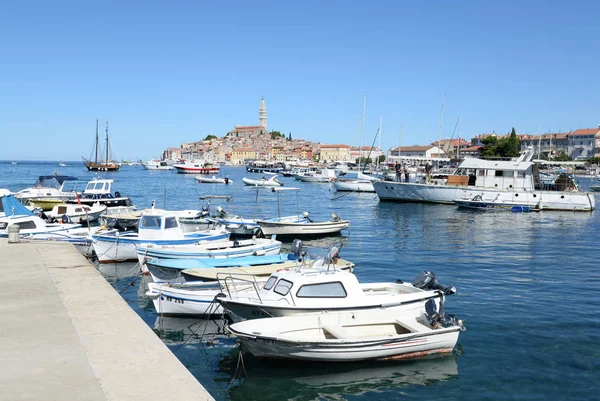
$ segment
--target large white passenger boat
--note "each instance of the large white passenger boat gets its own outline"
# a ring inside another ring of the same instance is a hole
[[[544,189],[540,176],[538,165],[531,160],[534,153],[533,147],[528,147],[517,160],[505,161],[470,158],[464,160],[458,167],[455,173],[451,175],[443,182],[408,183],[387,181],[374,182],[373,185],[378,196],[383,201],[414,202],[445,203],[452,204],[458,199],[472,199],[478,196],[498,201],[521,205],[542,210],[590,211],[595,209],[594,193],[581,191],[571,177],[565,174],[558,177],[554,184],[554,190]]]

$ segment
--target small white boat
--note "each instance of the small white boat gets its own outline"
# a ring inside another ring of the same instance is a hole
[[[375,192],[373,185],[373,181],[377,181],[377,178],[358,172],[356,179],[347,179],[338,177],[333,181],[333,185],[336,191],[355,192]]]
[[[160,160],[155,158],[149,161],[142,163],[143,167],[148,170],[172,170],[175,168],[166,161]]]
[[[384,309],[335,313],[324,312],[312,315],[283,317],[249,320],[229,325],[229,331],[238,336],[243,348],[259,358],[278,358],[317,361],[336,362],[390,359],[410,359],[434,354],[451,353],[458,340],[459,334],[464,328],[461,321],[444,315],[431,303],[417,314]]]
[[[15,197],[21,201],[31,199],[41,199],[48,198],[65,200],[75,198],[76,192],[74,191],[77,180],[78,181],[77,177],[58,175],[49,175],[47,176],[39,176],[33,187],[27,188],[20,191],[15,194]],[[70,188],[66,187],[70,184]]]
[[[112,195],[111,190],[114,180],[110,179],[101,179],[95,178],[87,183],[86,187],[80,196],[76,199],[72,199],[66,202],[67,203],[84,204],[90,206],[99,203],[108,207],[125,206],[132,206],[132,203],[129,197],[120,195],[120,192],[116,191]]]
[[[73,204],[64,204],[60,205],[54,206],[52,210],[46,213],[46,215],[49,219],[60,220],[66,214],[73,223],[78,223],[93,222],[97,221],[102,213],[106,211],[107,206],[103,205],[92,205],[92,206]]]
[[[324,168],[317,172],[311,172],[301,173],[294,175],[295,179],[306,182],[332,182],[336,178],[335,171],[336,170]]]
[[[264,176],[259,180],[255,180],[247,177],[243,177],[242,181],[243,181],[245,185],[252,186],[278,187],[283,186],[283,185],[277,178],[276,174],[270,177]],[[269,173],[264,173],[267,174]]]
[[[351,221],[342,219],[334,213],[330,214],[332,220],[324,221],[313,221],[307,211],[300,214],[285,216],[279,216],[271,219],[257,220],[262,232],[266,236],[276,235],[283,236],[315,236],[332,234],[336,234],[349,227]],[[298,208],[298,188],[273,188],[272,191],[278,193],[278,211],[281,211],[281,194],[286,191],[296,191],[296,200]]]
[[[227,177],[219,177],[215,175],[211,176],[195,176],[195,179],[200,183],[211,183],[228,184],[233,183],[233,180],[232,180]]]
[[[215,230],[191,233],[184,233],[179,225],[178,216],[171,212],[155,212],[140,217],[138,228],[138,232],[120,232],[113,230],[92,235],[93,246],[100,263],[124,261],[137,259],[136,247],[146,245],[157,245],[194,244],[200,241],[210,241],[228,240],[229,234],[223,230]]]

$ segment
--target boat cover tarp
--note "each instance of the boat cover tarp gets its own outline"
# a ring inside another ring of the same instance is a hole
[[[0,212],[4,212],[7,216],[28,215],[33,215],[33,212],[28,209],[20,202],[16,198],[11,195],[7,195],[0,198],[1,202],[1,208]]]

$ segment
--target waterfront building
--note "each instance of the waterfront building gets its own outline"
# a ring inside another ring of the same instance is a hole
[[[573,160],[583,160],[600,155],[600,128],[594,128],[592,129],[579,129],[572,132],[568,135],[569,139],[568,146],[568,155]]]
[[[329,145],[325,144],[320,146],[319,161],[323,162],[346,161],[350,159],[350,146],[343,144],[333,144]]]
[[[230,162],[235,165],[244,165],[247,160],[254,160],[259,158],[259,149],[242,147],[238,148],[232,150],[230,156]]]
[[[445,162],[449,161],[444,151],[436,146],[429,145],[425,146],[405,146],[393,148],[388,152],[387,162],[391,164],[398,162],[407,163],[411,165],[416,165],[423,164],[430,160]]]
[[[384,152],[380,149],[375,147],[367,146],[362,146],[362,148],[358,146],[350,148],[349,157],[348,161],[354,163],[359,157],[368,158],[375,162],[379,156],[384,155]]]

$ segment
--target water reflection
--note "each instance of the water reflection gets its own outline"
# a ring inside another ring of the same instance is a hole
[[[224,321],[217,319],[199,318],[184,318],[157,316],[153,328],[156,334],[168,345],[175,345],[208,344],[214,346],[225,346],[231,348],[235,343],[235,338],[225,334]]]
[[[458,370],[455,355],[401,362],[366,362],[355,364],[319,364],[291,361],[270,361],[258,360],[247,354],[243,354],[243,366],[246,371],[242,371],[238,353],[231,351],[218,364],[219,371],[230,375],[231,379],[246,375],[248,379],[236,380],[228,392],[232,399],[241,400],[250,399],[260,392],[262,400],[310,400],[319,399],[344,400],[350,395],[360,395],[368,393],[385,393],[398,388],[413,386],[428,386],[458,377]]]

